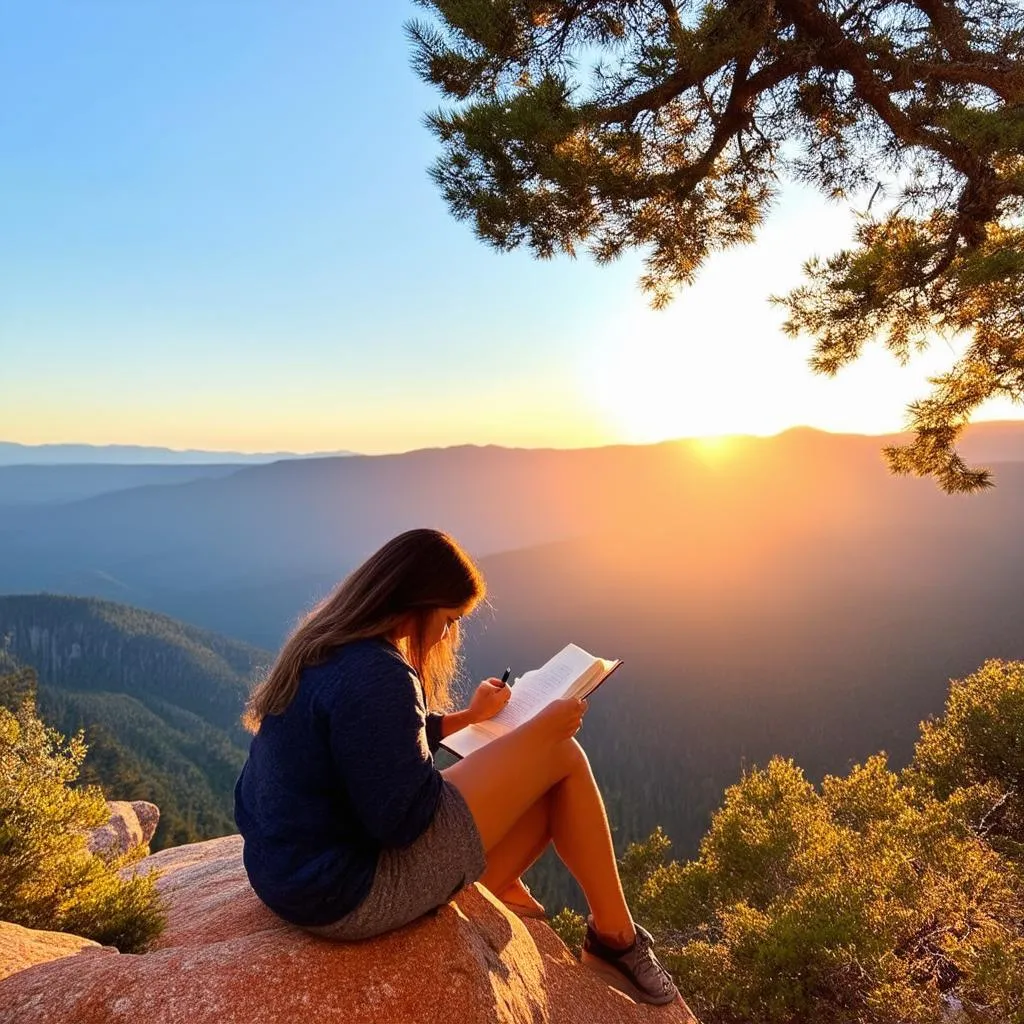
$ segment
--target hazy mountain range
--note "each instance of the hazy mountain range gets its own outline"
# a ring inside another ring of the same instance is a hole
[[[466,447],[425,450],[396,455],[295,460],[234,469],[208,468],[189,479],[113,488],[78,500],[15,503],[3,477],[20,471],[0,470],[0,553],[0,592],[48,591],[105,597],[159,610],[270,648],[278,643],[295,615],[387,537],[410,526],[429,524],[448,529],[478,557],[585,536],[616,549],[627,541],[646,546],[656,535],[675,545],[683,536],[701,536],[730,548],[797,543],[802,531],[978,527],[1014,518],[1017,482],[1013,468],[998,471],[995,490],[964,498],[942,495],[931,481],[890,476],[878,452],[885,439],[795,430],[771,439],[737,438],[721,451],[683,442],[573,450],[543,450]],[[1024,458],[1024,426],[982,424],[972,442]],[[56,476],[48,483],[52,495],[61,485]]]
[[[774,753],[793,757],[815,779],[884,748],[898,764],[908,759],[919,720],[941,710],[950,679],[971,673],[988,657],[1024,658],[1024,425],[980,424],[962,446],[967,459],[993,466],[996,487],[978,495],[948,497],[929,480],[891,476],[879,453],[887,439],[795,430],[770,439],[744,438],[720,446],[683,443],[574,450],[530,450],[466,447],[385,456],[281,462],[188,481],[115,490],[79,501],[0,508],[0,590],[12,593],[45,590],[107,597],[158,610],[273,652],[302,611],[386,538],[412,525],[448,528],[479,559],[490,587],[490,604],[467,624],[465,654],[468,680],[535,667],[569,641],[626,664],[592,702],[581,735],[607,799],[620,845],[662,823],[682,853],[693,851],[725,786],[738,778],[743,764],[762,763]]]
[[[258,464],[285,459],[348,455],[353,453],[346,451],[337,451],[300,454],[289,452],[259,453],[246,453],[190,449],[178,450],[153,446],[118,445],[55,444],[27,445],[0,441],[0,466],[15,465],[77,465],[94,464],[117,465],[142,464],[150,465],[205,464]]]
[[[8,508],[69,502],[141,486],[182,483],[192,480],[227,476],[241,468],[233,464],[134,465],[83,463],[67,465],[16,465],[0,466],[0,516]]]

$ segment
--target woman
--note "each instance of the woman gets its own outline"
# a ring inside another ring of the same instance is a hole
[[[590,906],[583,959],[645,1002],[668,1003],[679,997],[674,984],[651,950],[651,935],[633,922],[624,900],[603,802],[584,752],[574,738],[586,709],[585,700],[559,699],[519,727],[440,772],[431,758],[443,737],[470,723],[494,716],[512,695],[497,678],[480,682],[466,710],[447,713],[460,638],[459,622],[485,598],[484,580],[466,553],[444,532],[418,528],[396,536],[347,577],[290,635],[266,678],[252,693],[243,722],[255,735],[234,792],[236,823],[244,839],[243,861],[254,891],[274,913],[314,934],[340,940],[366,938],[403,925],[444,904],[463,887],[477,880],[523,915],[544,914],[519,877],[551,843],[583,889]]]

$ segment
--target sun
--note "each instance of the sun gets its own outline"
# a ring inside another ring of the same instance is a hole
[[[590,323],[574,369],[579,396],[610,437],[629,443],[653,443],[669,439],[775,435],[800,425],[837,433],[884,434],[907,430],[907,406],[932,392],[933,381],[966,353],[971,338],[966,334],[953,340],[937,337],[907,365],[900,365],[882,343],[867,347],[857,360],[834,377],[815,373],[808,364],[813,340],[787,338],[779,323],[750,304],[749,294],[760,293],[763,284],[735,274],[702,297],[691,293],[668,310],[654,312],[627,302],[618,313]],[[981,412],[988,418],[1020,419],[1019,409],[988,403]]]
[[[770,392],[757,379],[730,374],[719,356],[672,338],[648,337],[605,348],[590,361],[585,373],[587,394],[617,436],[631,443],[650,443],[673,438],[707,438],[705,455],[714,455],[715,440],[737,435],[770,436],[790,427],[788,410],[771,401]]]

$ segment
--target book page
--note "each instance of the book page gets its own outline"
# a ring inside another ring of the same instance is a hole
[[[593,657],[575,644],[569,644],[542,667],[528,672],[517,678],[511,688],[511,698],[498,714],[482,722],[469,725],[440,741],[445,748],[462,758],[527,721],[553,700],[569,696],[588,695],[623,662]]]
[[[477,724],[472,724],[441,740],[441,744],[448,750],[461,758],[472,752],[485,746],[499,734],[484,730],[478,722]]]
[[[501,732],[513,729],[525,722],[552,701],[567,696],[579,678],[593,669],[596,659],[574,644],[570,644],[540,668],[528,672],[517,678],[512,688],[512,698],[488,723],[499,727]]]
[[[576,681],[570,689],[567,695],[577,697],[587,697],[604,678],[608,674],[616,668],[621,662],[598,658],[591,668],[580,677]]]

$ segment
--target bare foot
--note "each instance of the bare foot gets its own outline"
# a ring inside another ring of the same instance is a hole
[[[500,899],[516,912],[524,916],[538,917],[547,916],[544,906],[532,896],[527,886],[521,879],[517,879],[498,895]]]

